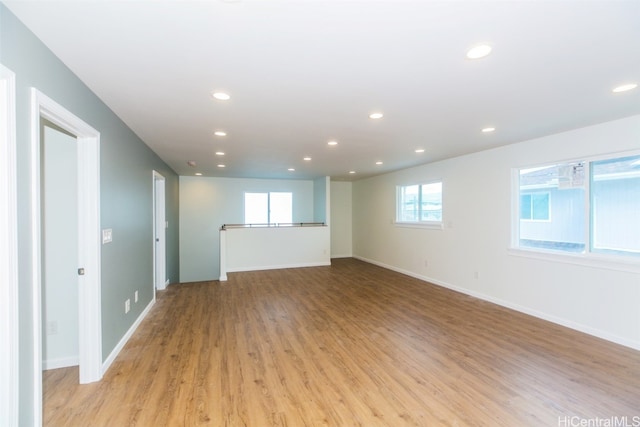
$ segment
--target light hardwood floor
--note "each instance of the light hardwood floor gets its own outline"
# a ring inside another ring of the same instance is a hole
[[[640,352],[629,349],[353,259],[337,259],[331,267],[231,273],[227,283],[209,282],[173,285],[158,295],[157,303],[99,384],[78,385],[77,368],[61,369],[44,373],[45,426],[392,426],[558,426],[598,418],[627,417],[629,423],[640,418]]]

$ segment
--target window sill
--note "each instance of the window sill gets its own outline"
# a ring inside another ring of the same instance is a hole
[[[396,221],[393,223],[396,227],[409,228],[429,229],[436,230],[441,230],[444,228],[442,222],[400,222]]]
[[[516,248],[511,248],[507,250],[510,255],[568,264],[584,266],[594,268],[634,273],[640,273],[640,260],[635,258],[619,257],[613,257],[594,254],[574,254],[543,250]]]

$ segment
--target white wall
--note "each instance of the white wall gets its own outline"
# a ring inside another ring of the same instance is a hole
[[[636,149],[640,148],[640,115],[628,118],[408,169],[353,183],[353,246],[354,256],[439,284],[632,347],[640,349],[640,273],[614,270],[595,265],[580,265],[513,255],[510,251],[512,198],[511,173],[514,168]],[[423,182],[434,179],[443,179],[443,212],[445,227],[442,231],[399,227],[392,224],[395,213],[395,189],[397,185]]]
[[[229,228],[225,231],[226,235],[226,272],[262,270],[284,268],[293,268],[330,265],[329,245],[330,235],[328,226],[304,226],[302,227],[267,227],[245,228]]]
[[[346,182],[332,181],[330,185],[330,190],[331,200],[330,204],[331,230],[331,258],[352,257],[352,182]]]
[[[43,338],[42,357],[44,370],[77,365],[79,354],[79,334],[78,279],[77,275],[78,261],[78,208],[77,199],[78,195],[77,168],[77,139],[45,125],[43,133],[43,219],[43,255],[42,324]]]
[[[293,193],[293,222],[313,222],[314,214],[314,188],[313,181],[301,180],[281,180],[191,177],[181,176],[179,185],[180,209],[180,282],[187,282],[209,280],[218,280],[220,275],[219,264],[219,229],[222,224],[244,223],[244,192],[289,191]]]

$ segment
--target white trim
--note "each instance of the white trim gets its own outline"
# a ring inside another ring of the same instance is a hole
[[[219,238],[219,261],[220,269],[219,282],[228,281],[227,271],[226,250],[227,252],[226,235],[226,230],[221,228]]]
[[[547,250],[538,250],[531,248],[511,248],[507,250],[510,255],[541,260],[560,263],[577,265],[594,268],[634,273],[640,273],[640,261],[637,257],[611,256],[612,257],[590,253],[591,254],[578,253],[574,254],[567,252],[563,252]]]
[[[41,227],[41,203],[40,166],[41,162],[40,119],[44,118],[77,137],[78,151],[78,220],[79,266],[85,268],[85,275],[78,278],[79,286],[79,369],[80,383],[89,383],[102,379],[102,359],[100,237],[100,163],[99,152],[100,134],[96,130],[36,89],[31,88],[31,223],[32,249],[31,257],[32,313],[33,329],[32,333],[33,363],[34,420],[37,426],[42,423],[42,350],[41,311],[41,248],[42,244]]]
[[[330,259],[350,258],[353,257],[352,253],[347,253],[349,254],[331,254]]]
[[[226,272],[244,272],[249,271],[272,270],[278,269],[301,268],[309,267],[328,266],[332,265],[330,261],[319,262],[291,264],[276,265],[258,266],[249,266],[238,268],[227,269]],[[224,281],[221,277],[220,281]]]
[[[49,370],[69,367],[78,366],[79,364],[79,357],[65,357],[67,358],[62,358],[46,360],[43,361],[43,370]]]
[[[19,361],[18,281],[17,216],[16,159],[16,118],[15,73],[0,64],[0,118],[0,203],[5,209],[0,210],[0,245],[0,342],[4,350],[0,352],[0,375],[3,379],[0,383],[0,412],[3,416],[2,422],[9,426],[18,425]]]
[[[527,307],[481,293],[472,291],[468,289],[460,287],[406,270],[402,269],[370,259],[358,256],[354,256],[356,259],[388,269],[439,286],[492,303],[544,320],[581,332],[640,351],[640,341],[620,337],[598,329],[539,311],[531,309]]]
[[[136,320],[125,334],[111,352],[104,362],[102,366],[102,372],[106,372],[115,360],[128,341],[134,333],[138,327],[151,310],[155,303],[155,297],[145,308],[141,313]]]
[[[394,221],[394,226],[402,228],[413,228],[424,229],[439,230],[443,230],[444,226],[442,222],[432,221],[416,222],[412,222]]]

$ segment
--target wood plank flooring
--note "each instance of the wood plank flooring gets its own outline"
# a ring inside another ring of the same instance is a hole
[[[77,367],[48,371],[44,373],[45,426],[413,426],[571,426],[568,422],[626,416],[629,423],[640,418],[640,352],[635,351],[353,259],[338,259],[329,267],[231,273],[228,282],[208,282],[173,285],[158,295],[157,303],[99,384],[78,385]]]

